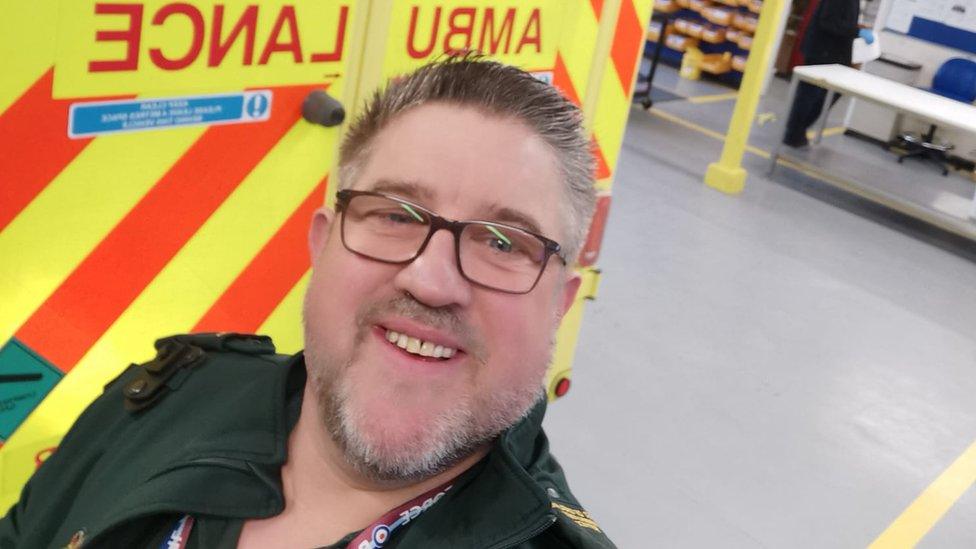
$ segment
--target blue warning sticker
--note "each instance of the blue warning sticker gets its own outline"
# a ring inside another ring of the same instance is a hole
[[[44,359],[15,338],[11,338],[0,350],[0,441],[7,440],[14,431],[62,378],[64,374]]]
[[[271,114],[272,93],[269,89],[236,93],[148,99],[83,102],[71,104],[69,112],[68,135],[72,138],[82,138],[105,134],[192,125],[209,125],[267,121]]]

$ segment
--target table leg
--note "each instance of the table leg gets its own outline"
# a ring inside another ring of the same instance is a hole
[[[779,137],[775,143],[770,158],[770,162],[767,174],[771,176],[775,170],[782,146],[788,130],[787,125],[788,120],[797,91],[799,83],[799,80],[796,75],[792,75],[788,96],[788,99],[785,105],[785,110],[782,119],[782,130]]]
[[[974,192],[974,194],[971,207],[970,216],[970,220],[974,222],[976,222],[976,192]]]
[[[828,90],[825,104],[818,122],[818,127],[814,142],[816,144],[820,144],[826,123],[833,100],[837,92],[833,90]]]

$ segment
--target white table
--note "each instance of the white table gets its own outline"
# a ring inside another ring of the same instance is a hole
[[[825,65],[799,66],[794,68],[784,121],[784,130],[771,155],[770,174],[775,170],[786,132],[786,121],[800,80],[828,90],[826,105],[830,104],[836,94],[840,93],[875,103],[903,114],[908,114],[931,122],[940,126],[957,128],[976,135],[976,106],[963,103],[933,93],[838,64]],[[918,217],[952,231],[971,237],[976,236],[976,223],[962,221],[928,209],[922,206],[878,190],[851,183],[850,189],[865,197],[893,207],[907,214]],[[820,144],[829,109],[825,107],[818,121],[814,144]],[[969,213],[972,220],[976,220],[976,193]]]

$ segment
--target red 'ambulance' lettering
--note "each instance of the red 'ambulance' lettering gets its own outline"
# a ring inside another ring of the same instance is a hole
[[[159,67],[168,70],[178,70],[189,66],[197,57],[202,49],[204,33],[204,21],[203,16],[197,8],[189,4],[181,3],[164,5],[154,16],[152,21],[153,25],[161,26],[173,15],[182,15],[190,21],[193,30],[191,44],[186,54],[178,58],[169,58],[164,55],[160,48],[149,48],[149,55],[152,62]]]
[[[494,16],[494,8],[489,7],[485,9],[485,13],[481,28],[481,34],[478,49],[484,52],[497,52],[503,39],[507,50],[511,40],[512,30],[515,18],[515,9],[506,10],[505,16],[497,35],[494,32],[495,25]],[[488,49],[485,49],[485,41],[488,40]],[[533,13],[537,14],[538,10],[534,10]]]
[[[214,4],[208,29],[205,14],[193,5],[181,1],[162,5],[152,16],[149,26],[161,28],[168,25],[185,25],[189,23],[191,36],[187,44],[146,44],[150,63],[164,70],[180,70],[193,64],[200,56],[206,43],[208,47],[206,58],[207,67],[218,67],[223,64],[230,49],[239,42],[243,41],[241,65],[253,66],[260,6],[248,5],[234,22],[228,21],[225,16],[225,5]],[[144,45],[143,21],[145,8],[142,4],[96,3],[94,9],[95,16],[115,17],[112,26],[118,28],[118,15],[127,17],[124,30],[96,30],[95,41],[105,43],[120,42],[125,44],[125,56],[119,59],[92,60],[88,64],[89,72],[134,71],[138,69],[139,53]],[[274,56],[289,56],[292,63],[304,63],[306,58],[299,31],[299,15],[294,6],[285,4],[278,9],[272,29],[264,39],[257,65],[267,64]],[[336,23],[336,38],[330,49],[308,53],[308,63],[321,63],[342,60],[346,26],[348,18],[348,6],[340,6]],[[225,22],[230,30],[224,33]]]
[[[429,37],[424,41],[424,35],[418,32],[421,15],[421,6],[412,6],[411,11],[406,48],[409,55],[417,59],[429,57],[434,50],[443,29],[442,51],[446,52],[470,49],[477,41],[477,49],[488,54],[505,53],[521,53],[526,47],[534,47],[536,53],[541,53],[541,14],[539,8],[532,8],[513,48],[512,40],[518,8],[509,8],[504,11],[504,16],[497,14],[494,8],[454,7],[442,18],[443,7],[439,6],[434,8],[429,27]]]
[[[246,32],[243,56],[243,65],[252,65],[257,22],[258,6],[252,5],[248,6],[234,25],[224,42],[221,38],[224,13],[224,5],[215,5],[211,31],[211,38],[207,66],[214,67],[220,65],[230,48],[238,38],[241,32]]]
[[[97,3],[95,7],[95,15],[124,15],[128,17],[128,29],[120,31],[110,31],[100,30],[96,32],[96,41],[120,41],[126,43],[126,56],[120,60],[113,60],[93,61],[89,63],[89,72],[136,70],[138,63],[139,44],[142,24],[143,6],[135,4],[109,4]]]
[[[283,6],[278,15],[260,58],[258,63],[262,65],[267,64],[272,53],[281,52],[292,52],[293,63],[302,63],[302,58],[301,45],[297,26],[297,22],[293,6]],[[280,42],[282,30],[287,24],[288,34],[290,38],[287,42]]]

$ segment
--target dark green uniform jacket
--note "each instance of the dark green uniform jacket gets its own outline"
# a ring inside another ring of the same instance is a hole
[[[188,513],[197,519],[187,547],[234,547],[243,519],[274,516],[285,508],[280,478],[289,433],[298,417],[305,380],[304,357],[275,355],[269,338],[228,334],[181,336],[158,341],[159,357],[144,365],[130,367],[81,415],[60,446],[29,481],[19,501],[0,522],[0,549],[78,546],[87,547],[159,547],[179,518]],[[500,436],[488,456],[457,479],[452,489],[425,513],[393,533],[385,547],[410,548],[523,548],[614,547],[569,492],[562,470],[550,453],[541,425],[545,411],[544,399],[519,423]],[[335,544],[342,548],[351,535]]]

